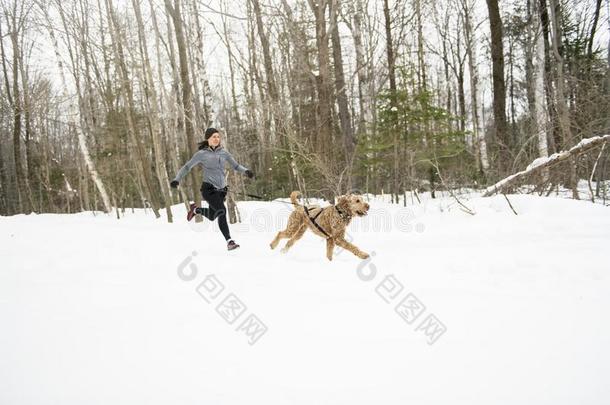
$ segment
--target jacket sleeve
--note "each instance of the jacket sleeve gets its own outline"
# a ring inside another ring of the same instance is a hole
[[[194,166],[203,162],[201,154],[197,151],[193,156],[179,171],[176,176],[173,180],[180,182],[182,178],[187,175]]]
[[[243,173],[245,173],[248,169],[245,167],[236,162],[236,161],[231,154],[227,151],[226,152],[226,159],[229,163],[231,166],[233,170]]]

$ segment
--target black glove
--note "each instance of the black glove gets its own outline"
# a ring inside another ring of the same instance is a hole
[[[245,171],[245,173],[248,178],[252,178],[254,177],[254,173],[250,170],[249,169]]]
[[[179,182],[175,180],[174,180],[170,182],[170,186],[173,188],[177,188],[179,184]]]

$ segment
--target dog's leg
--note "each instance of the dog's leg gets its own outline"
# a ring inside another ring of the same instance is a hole
[[[278,233],[274,239],[270,244],[271,249],[275,249],[279,243],[281,239],[286,239],[291,238],[295,234],[295,230],[293,229],[287,228],[286,230],[278,232]]]
[[[333,251],[335,246],[335,242],[333,238],[328,238],[327,241],[327,256],[328,260],[332,261]]]
[[[354,245],[342,238],[337,238],[335,241],[337,245],[352,252],[355,255],[362,259],[367,259],[370,255],[364,252],[359,249]]]
[[[282,253],[286,253],[294,243],[300,239],[303,235],[307,229],[307,226],[304,224],[302,224],[298,231],[293,235],[282,249],[281,251]]]
[[[274,239],[270,244],[271,249],[275,249],[280,241],[281,239],[285,239],[290,238],[298,231],[301,222],[299,217],[293,213],[290,216],[285,230],[279,232]]]
[[[290,238],[291,236],[292,235],[288,233],[287,230],[286,230],[278,232],[278,233],[274,239],[270,244],[271,249],[275,249],[277,246],[280,240],[284,238]]]

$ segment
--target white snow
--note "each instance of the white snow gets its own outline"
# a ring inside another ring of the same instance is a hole
[[[188,224],[183,206],[175,206],[176,223],[168,224],[139,209],[119,220],[113,215],[85,213],[69,215],[21,215],[0,218],[0,404],[267,404],[599,404],[610,402],[610,342],[609,207],[589,202],[521,195],[508,196],[518,215],[514,215],[503,196],[463,200],[477,215],[464,214],[450,197],[402,207],[372,198],[369,217],[356,220],[348,231],[356,246],[375,255],[365,262],[343,250],[330,262],[326,261],[324,241],[308,232],[286,255],[267,246],[292,208],[281,202],[238,202],[244,223],[232,226],[232,235],[243,247],[228,253],[215,223]],[[228,324],[215,308],[233,293],[247,308],[233,324]],[[416,297],[426,309],[409,325],[393,309],[406,297]],[[268,328],[253,345],[246,332],[236,330],[252,314]],[[431,314],[447,328],[428,337],[417,327]],[[201,294],[222,282],[225,288],[207,303],[196,290],[205,279]]]
[[[575,146],[576,148],[584,146],[589,144],[603,137],[608,137],[606,136],[596,136],[592,137],[583,139]]]
[[[556,155],[555,154],[550,157],[541,157],[537,158],[533,161],[527,166],[526,171],[530,170],[536,167],[546,163],[551,160],[552,160],[552,157]]]

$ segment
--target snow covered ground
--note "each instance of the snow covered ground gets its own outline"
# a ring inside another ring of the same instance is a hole
[[[331,263],[326,260],[324,241],[308,232],[286,255],[267,246],[286,219],[291,206],[281,202],[238,202],[244,223],[232,226],[232,234],[242,247],[229,253],[215,223],[186,223],[182,206],[173,207],[177,222],[170,224],[138,209],[119,220],[112,215],[85,213],[69,215],[19,215],[0,219],[0,405],[37,404],[347,404],[610,404],[610,327],[607,320],[610,307],[610,207],[549,196],[509,195],[516,216],[502,196],[468,199],[463,202],[477,215],[466,214],[450,197],[402,206],[372,199],[369,217],[355,220],[348,233],[355,244],[373,255],[365,262],[340,249]]]

